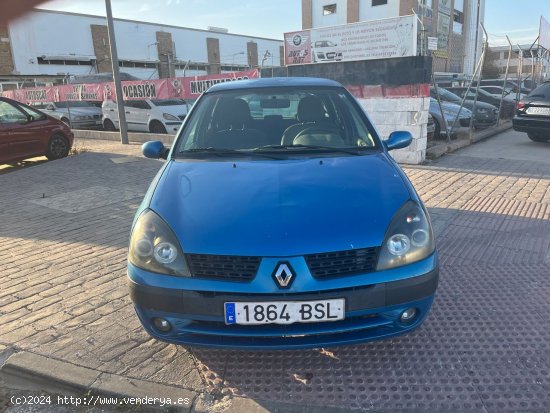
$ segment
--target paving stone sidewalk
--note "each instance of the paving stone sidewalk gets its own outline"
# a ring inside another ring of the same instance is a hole
[[[423,166],[409,166],[404,168],[431,212],[441,257],[441,280],[436,301],[427,322],[413,334],[388,341],[326,350],[282,352],[249,352],[189,349],[154,341],[142,330],[133,312],[126,287],[125,272],[128,235],[134,212],[161,163],[140,157],[140,145],[123,146],[115,142],[79,140],[77,144],[89,152],[0,175],[0,344],[98,371],[213,395],[217,398],[244,396],[260,402],[283,401],[301,405],[394,412],[471,411],[495,412],[516,411],[550,411],[550,323],[547,314],[550,309],[550,162],[491,159],[460,154],[447,156]]]

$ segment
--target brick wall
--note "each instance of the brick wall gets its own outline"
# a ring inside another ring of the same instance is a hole
[[[112,65],[110,51],[110,46],[107,25],[100,25],[90,24],[94,51],[96,58],[96,63],[98,72],[112,72]]]
[[[11,75],[14,69],[15,69],[14,65],[13,58],[10,41],[8,27],[4,24],[0,24],[0,75]]]
[[[174,54],[174,46],[171,33],[167,32],[163,32],[157,31],[156,34],[157,47],[159,63],[158,72],[159,70],[159,78],[166,78],[175,77]]]
[[[219,38],[206,38],[207,46],[207,50],[208,62],[209,64],[207,70],[208,74],[218,74],[221,72],[220,61],[220,57]]]
[[[250,68],[254,68],[258,67],[258,46],[256,42],[250,41],[251,42],[247,42],[247,49],[248,65]]]
[[[302,29],[310,29],[312,26],[312,0],[302,0]]]

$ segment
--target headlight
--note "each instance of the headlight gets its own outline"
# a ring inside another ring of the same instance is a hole
[[[479,108],[475,111],[478,113],[485,114],[483,113],[487,113],[490,111],[486,108]]]
[[[383,270],[397,267],[415,262],[425,258],[433,253],[435,246],[431,225],[429,218],[420,205],[412,201],[407,201],[397,212],[394,216],[386,232],[385,239],[380,252],[378,263],[377,270]]]
[[[145,270],[157,273],[189,277],[190,273],[183,253],[175,235],[164,220],[151,210],[145,210],[139,217],[135,225],[131,236],[129,252],[129,261],[134,265]]]
[[[175,121],[179,121],[181,120],[177,117],[171,114],[165,113],[163,113],[163,118],[166,120]]]

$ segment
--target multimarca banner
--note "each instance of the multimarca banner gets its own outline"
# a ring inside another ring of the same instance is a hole
[[[226,73],[222,74],[188,77],[181,77],[162,79],[131,81],[122,81],[122,89],[125,100],[154,99],[168,99],[173,98],[192,99],[196,98],[214,84],[237,80],[259,78],[259,73],[257,69],[247,71]],[[113,81],[103,83],[59,85],[50,87],[26,88],[3,92],[2,96],[14,99],[23,103],[38,102],[77,101],[102,101],[115,99],[115,89]]]

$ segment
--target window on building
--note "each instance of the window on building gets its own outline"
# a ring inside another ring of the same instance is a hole
[[[372,0],[372,4],[373,8],[374,6],[387,5],[388,1],[389,0]]]
[[[455,9],[453,13],[453,32],[457,34],[462,34],[463,31],[464,13]]]
[[[50,59],[39,56],[37,59],[38,64],[45,65],[62,65],[75,66],[79,65],[92,66],[92,62],[89,60],[82,61],[80,60],[70,60],[54,59]]]
[[[323,8],[323,15],[330,15],[336,13],[337,9],[337,5],[335,4],[330,4],[328,5],[324,5]]]

